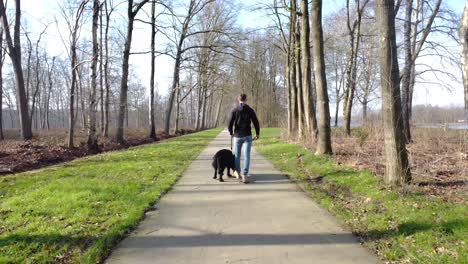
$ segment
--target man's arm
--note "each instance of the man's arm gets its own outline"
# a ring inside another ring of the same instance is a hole
[[[251,110],[251,118],[252,122],[254,125],[256,133],[256,138],[259,138],[260,134],[260,127],[258,119],[254,110],[252,108]]]
[[[228,130],[231,136],[233,135],[233,127],[235,119],[235,111],[233,110],[230,115],[228,123]]]

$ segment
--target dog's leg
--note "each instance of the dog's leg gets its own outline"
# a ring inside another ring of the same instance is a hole
[[[227,176],[231,178],[235,177],[230,173],[230,169],[228,166],[227,168]]]
[[[214,174],[213,179],[217,179],[218,164],[218,162],[217,160],[214,164]]]
[[[224,182],[224,179],[222,178],[224,170],[224,167],[220,167],[222,166],[218,167],[219,180],[220,182]]]

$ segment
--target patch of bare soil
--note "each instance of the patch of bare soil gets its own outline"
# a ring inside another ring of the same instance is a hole
[[[427,195],[441,198],[448,202],[463,203],[467,201],[468,195],[468,130],[448,130],[429,128],[413,128],[413,141],[407,147],[410,159],[413,182],[418,191],[422,191]],[[382,176],[385,172],[385,164],[383,131],[377,128],[364,128],[353,131],[352,136],[348,137],[340,130],[335,130],[332,141],[334,153],[333,157],[337,164],[344,164],[359,169],[370,169],[375,175]]]
[[[75,141],[76,148],[68,148],[65,143],[67,138],[67,133],[63,130],[36,131],[35,136],[32,140],[24,141],[16,137],[19,132],[10,130],[6,134],[7,139],[0,142],[0,176],[13,173],[26,171],[72,160],[79,157],[95,154],[89,151],[86,145],[86,137],[84,131],[78,131]],[[126,132],[126,141],[124,145],[118,144],[114,139],[113,135],[107,138],[99,137],[99,152],[103,152],[112,151],[155,142],[155,140],[149,138],[146,130],[128,129]],[[167,136],[162,132],[158,132],[156,141],[186,134],[194,132],[190,130],[182,130],[174,135]]]

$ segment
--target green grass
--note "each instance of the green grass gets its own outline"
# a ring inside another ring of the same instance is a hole
[[[263,129],[262,138],[257,143],[257,149],[274,163],[277,168],[288,175],[294,181],[300,184],[302,188],[325,208],[348,226],[352,231],[360,236],[366,245],[385,260],[400,263],[468,263],[468,207],[466,203],[462,204],[447,203],[437,198],[432,198],[418,192],[417,188],[409,188],[404,191],[400,190],[392,190],[384,186],[379,177],[374,176],[368,171],[357,171],[347,167],[337,165],[327,157],[317,157],[310,151],[298,145],[286,143],[279,139],[280,129]],[[298,154],[302,154],[302,162],[297,158]]]
[[[132,229],[136,227],[146,211],[167,191],[202,149],[219,133],[221,129],[215,129],[175,138],[159,143],[132,148],[124,151],[105,153],[42,169],[29,172],[0,177],[0,263],[97,263],[108,254],[109,250]]]

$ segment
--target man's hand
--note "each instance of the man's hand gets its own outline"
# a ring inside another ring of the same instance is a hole
[[[261,136],[257,135],[254,137],[254,140],[258,140],[260,137]]]

